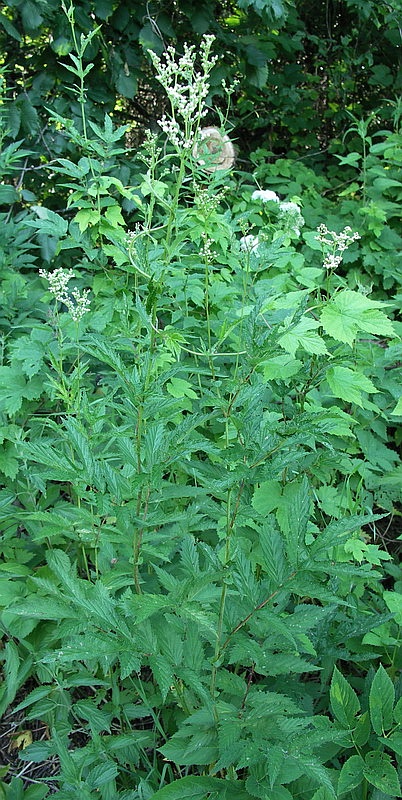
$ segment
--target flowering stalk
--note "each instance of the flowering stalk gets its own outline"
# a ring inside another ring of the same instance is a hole
[[[55,297],[56,301],[63,303],[67,308],[69,314],[74,322],[78,323],[90,308],[90,302],[88,298],[89,290],[85,288],[81,293],[77,288],[71,291],[72,300],[68,292],[68,284],[71,278],[75,277],[75,273],[71,269],[65,270],[62,268],[58,268],[52,272],[48,272],[42,269],[39,270],[39,275],[48,281],[49,285],[49,290]]]
[[[194,139],[201,121],[207,112],[205,101],[209,91],[209,83],[208,78],[217,60],[217,56],[211,56],[211,50],[215,37],[211,35],[205,35],[202,40],[200,48],[201,62],[201,71],[197,71],[195,67],[195,47],[184,43],[184,54],[176,60],[176,52],[172,46],[168,47],[163,60],[152,51],[148,51],[156,72],[156,77],[163,87],[170,102],[171,110],[170,119],[163,115],[158,123],[169,140],[177,150],[190,150],[194,143]]]
[[[341,265],[344,251],[355,241],[361,238],[359,232],[352,232],[351,226],[346,226],[342,232],[338,233],[334,231],[329,231],[325,224],[321,224],[317,229],[317,236],[314,238],[321,243],[323,251],[323,266],[327,271],[327,293],[329,296],[329,283],[331,274]]]
[[[56,303],[55,316],[57,323],[55,327],[58,341],[58,358],[51,358],[51,362],[59,377],[59,383],[51,379],[52,384],[57,389],[59,396],[66,405],[69,411],[74,407],[74,396],[80,398],[80,378],[81,374],[80,353],[78,342],[78,324],[89,309],[90,303],[88,298],[89,290],[85,289],[81,292],[76,288],[71,291],[71,297],[68,291],[68,282],[76,275],[71,269],[58,268],[52,272],[40,269],[38,274],[49,283],[49,291],[54,295]],[[58,314],[57,303],[61,303],[66,306],[70,317],[76,324],[77,359],[76,366],[72,375],[70,388],[67,385],[65,373],[63,366],[63,335],[58,320]],[[76,408],[80,405],[76,403]]]

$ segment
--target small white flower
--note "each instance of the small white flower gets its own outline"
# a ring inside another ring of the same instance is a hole
[[[260,243],[258,237],[252,234],[244,235],[240,240],[240,248],[242,251],[256,254]]]
[[[359,232],[353,232],[350,226],[346,226],[342,232],[338,233],[334,231],[329,231],[325,224],[321,224],[317,229],[318,235],[314,238],[322,244],[332,247],[342,252],[347,249],[347,247],[355,241],[361,238]]]
[[[342,262],[342,256],[335,256],[337,255],[328,254],[325,258],[323,262],[323,267],[328,270],[335,270],[339,267]]]
[[[299,206],[294,202],[290,201],[284,201],[280,203],[280,211],[284,214],[300,214],[301,210]]]
[[[39,276],[48,281],[49,287],[49,291],[54,295],[56,300],[65,305],[73,321],[78,322],[90,308],[90,302],[88,298],[89,290],[85,288],[81,293],[77,288],[73,289],[71,293],[73,301],[68,293],[68,283],[75,275],[74,271],[69,269],[58,268],[52,272],[48,272],[42,269],[39,270]]]
[[[314,238],[323,245],[324,251],[329,248],[332,252],[326,252],[323,263],[323,267],[328,270],[334,270],[338,268],[342,262],[344,251],[355,241],[361,238],[359,232],[353,232],[350,226],[346,226],[342,232],[338,233],[334,231],[330,231],[325,224],[321,224],[317,229],[318,235]]]
[[[255,190],[252,195],[252,200],[256,200],[260,199],[263,203],[271,201],[280,202],[278,195],[274,191],[270,190]]]
[[[279,203],[279,219],[282,227],[285,233],[300,237],[300,229],[304,226],[305,221],[301,213],[300,205],[292,201],[284,201]]]

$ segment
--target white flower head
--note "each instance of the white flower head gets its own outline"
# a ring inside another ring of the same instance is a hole
[[[300,236],[300,229],[305,225],[305,221],[301,213],[301,209],[299,205],[292,201],[284,201],[279,203],[279,218],[284,228],[285,232],[292,234],[298,237]]]
[[[70,269],[57,268],[52,273],[42,269],[39,270],[39,275],[47,281],[49,285],[49,290],[54,296],[57,301],[63,303],[66,307],[73,321],[78,322],[85,314],[90,309],[89,290],[85,289],[81,292],[76,288],[71,291],[72,300],[68,292],[68,284],[71,278],[75,277],[74,271]]]
[[[290,201],[284,201],[280,203],[280,210],[283,215],[290,214],[301,214],[301,210],[299,205],[294,202]]]
[[[332,255],[334,254],[328,254],[325,258],[323,262],[323,267],[328,270],[336,270],[340,265],[342,261],[342,256]]]
[[[274,191],[270,190],[255,190],[252,195],[252,200],[261,200],[263,203],[271,201],[279,203],[280,201],[279,197]]]
[[[256,254],[258,250],[260,242],[258,236],[251,234],[243,236],[240,240],[240,249],[245,252]]]
[[[170,140],[176,147],[181,148],[184,139],[186,149],[191,146],[192,130],[196,128],[200,120],[207,112],[206,101],[209,91],[209,75],[217,60],[217,56],[211,56],[211,50],[215,37],[211,35],[205,35],[202,39],[199,50],[201,71],[197,70],[195,46],[184,43],[182,56],[178,54],[172,46],[168,47],[162,57],[149,50],[149,54],[156,72],[156,78],[164,88],[171,105],[170,122],[163,116],[159,124]],[[185,130],[180,130],[178,119]]]
[[[346,226],[342,232],[338,233],[334,231],[330,231],[325,224],[321,224],[317,229],[318,235],[314,238],[322,244],[324,252],[327,250],[323,263],[323,267],[328,270],[334,270],[338,268],[342,262],[344,251],[355,241],[361,238],[359,232],[353,232],[350,226]]]

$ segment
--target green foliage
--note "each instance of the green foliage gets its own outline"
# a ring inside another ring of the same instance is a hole
[[[245,800],[376,800],[398,796],[401,765],[401,571],[394,558],[397,542],[386,548],[387,514],[400,515],[400,323],[393,318],[401,303],[395,252],[400,238],[400,122],[395,101],[394,128],[370,133],[375,119],[354,117],[342,144],[340,133],[345,120],[341,98],[356,63],[367,67],[358,46],[352,55],[349,38],[336,45],[330,27],[364,21],[362,40],[371,43],[374,29],[396,49],[397,14],[392,4],[346,2],[321,31],[323,3],[307,28],[308,3],[268,1],[202,5],[138,4],[130,13],[118,3],[84,1],[60,11],[58,2],[17,0],[4,7],[0,20],[5,41],[18,49],[1,107],[3,237],[0,251],[2,362],[0,369],[0,532],[0,615],[3,637],[0,709],[46,725],[47,736],[22,744],[19,756],[24,765],[57,761],[51,784],[27,785],[9,769],[1,774],[0,798],[138,800],[188,797]],[[233,93],[220,82],[242,70],[247,78],[233,96],[239,130],[268,80],[268,62],[276,64],[278,86],[274,140],[295,146],[306,133],[306,119],[321,97],[302,46],[324,55],[324,37],[331,39],[328,123],[332,157],[314,170],[293,157],[273,159],[262,147],[252,155],[253,173],[235,171],[222,110],[211,138],[206,106],[215,95],[222,107]],[[143,85],[155,93],[151,62],[172,106],[160,123],[164,138],[149,132],[128,159],[124,115]],[[179,68],[161,55],[166,41],[190,32]],[[369,85],[397,86],[391,67],[372,61]],[[212,40],[199,38],[212,27],[226,56],[221,65],[209,56]],[[358,114],[378,99],[374,91],[345,110]],[[28,158],[35,163],[25,184]]]

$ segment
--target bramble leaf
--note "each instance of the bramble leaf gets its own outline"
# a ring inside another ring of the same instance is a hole
[[[337,720],[348,729],[354,728],[356,721],[355,717],[360,710],[360,703],[356,694],[350,685],[335,666],[331,683],[330,692],[330,700],[333,713]]]
[[[319,334],[314,331],[321,325],[318,321],[304,317],[295,325],[291,325],[287,331],[279,337],[278,342],[282,348],[294,358],[296,351],[300,348],[307,352],[312,354],[323,355],[328,353],[325,343]]]
[[[344,763],[340,771],[337,790],[339,796],[348,793],[353,789],[360,785],[363,780],[363,771],[364,763],[362,758],[358,755],[353,755]]]
[[[240,782],[227,781],[217,778],[206,776],[187,776],[187,777],[179,779],[167,786],[162,788],[152,795],[152,800],[181,800],[185,798],[189,800],[204,800],[208,795],[216,800],[253,800],[250,794],[245,790]]]
[[[372,381],[363,374],[355,371],[343,366],[338,365],[329,367],[326,373],[326,378],[334,396],[344,400],[349,403],[354,403],[360,407],[364,407],[362,392],[373,393],[378,392]]]
[[[332,299],[328,301],[320,315],[320,320],[325,332],[338,341],[346,343],[352,346],[359,331],[365,332],[378,336],[395,336],[395,332],[391,321],[381,309],[385,304],[381,302],[369,299],[366,295],[350,290],[345,290],[337,293]]]
[[[386,753],[379,751],[371,751],[365,755],[365,762],[363,766],[363,774],[367,781],[386,794],[392,797],[396,797],[400,796],[400,784],[397,771],[391,763],[391,757]]]
[[[381,663],[373,679],[370,690],[369,699],[370,718],[373,729],[380,736],[389,730],[393,724],[393,708],[395,696],[395,691],[393,683]]]

